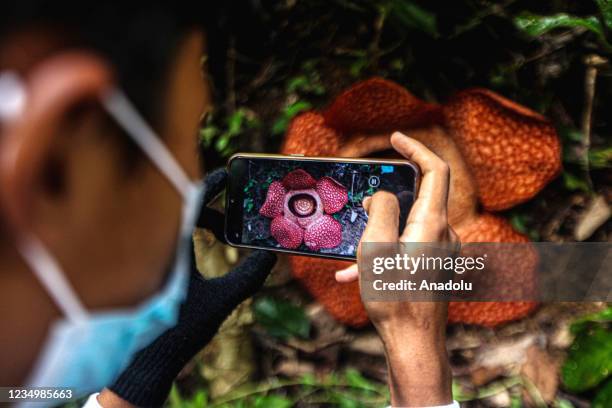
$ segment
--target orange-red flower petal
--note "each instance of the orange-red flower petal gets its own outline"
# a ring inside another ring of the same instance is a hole
[[[512,248],[512,259],[508,259],[507,251],[502,255],[503,259],[496,259],[494,251],[488,256],[486,273],[495,275],[495,291],[512,290],[521,290],[527,294],[526,299],[531,292],[535,283],[535,272],[538,260],[537,255],[528,244],[529,238],[515,231],[505,219],[485,212],[469,224],[462,224],[462,227],[456,230],[461,242],[468,243],[482,242],[487,243],[494,243],[501,242],[522,244]],[[449,307],[448,318],[449,322],[456,323],[476,324],[491,327],[524,317],[538,305],[534,302],[530,301],[522,301],[518,302],[450,302]]]
[[[343,133],[364,132],[379,132],[392,131],[435,122],[441,120],[441,111],[439,106],[427,103],[417,98],[404,88],[394,82],[379,78],[373,78],[354,85],[337,97],[324,113],[326,125]]]
[[[445,123],[473,173],[477,186],[479,198],[484,208],[490,210],[503,210],[529,199],[539,192],[549,181],[557,175],[561,167],[561,148],[559,139],[553,126],[546,118],[491,91],[483,89],[471,89],[459,93],[449,100],[444,106]]]
[[[368,324],[369,320],[360,298],[359,287],[357,282],[341,284],[335,281],[334,273],[351,265],[351,262],[335,260],[328,260],[299,256],[291,256],[289,259],[294,277],[317,299],[336,320],[353,327],[362,327]]]
[[[325,125],[323,115],[313,112],[307,112],[301,114],[292,120],[287,130],[281,151],[286,154],[297,154],[323,156],[334,156],[340,148],[342,139],[341,134]]]

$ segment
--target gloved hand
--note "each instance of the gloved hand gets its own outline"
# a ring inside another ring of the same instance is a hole
[[[263,284],[276,260],[276,256],[272,253],[263,251],[253,251],[243,262],[223,277],[205,280],[196,269],[194,255],[192,251],[191,273],[187,297],[181,308],[178,323],[174,328],[168,330],[147,347],[139,352],[131,363],[109,389],[133,405],[144,407],[160,407],[166,399],[175,378],[186,363],[200,351],[212,338],[222,323],[235,307],[256,292]],[[224,216],[217,211],[207,207],[208,203],[220,193],[225,186],[227,179],[227,172],[223,169],[217,169],[207,177],[202,209],[197,226],[211,230],[219,240],[224,241],[223,226]]]

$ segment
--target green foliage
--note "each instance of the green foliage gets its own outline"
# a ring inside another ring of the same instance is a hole
[[[555,407],[558,408],[574,408],[574,405],[569,401],[565,399],[560,398],[555,401]],[[520,404],[519,407],[521,407]]]
[[[601,14],[602,19],[604,23],[608,28],[612,29],[612,0],[594,0],[598,6]]]
[[[512,395],[511,398],[510,404],[510,408],[522,408],[522,401],[519,395]]]
[[[572,326],[572,332],[577,335],[570,349],[568,356],[561,370],[563,383],[567,389],[573,392],[582,392],[596,387],[612,374],[612,331],[609,326],[612,321],[612,307],[601,312],[581,319]]]
[[[284,106],[280,113],[272,124],[270,130],[273,135],[280,135],[284,133],[292,119],[299,114],[305,111],[311,110],[314,106],[306,99],[312,97],[319,97],[325,95],[326,89],[322,82],[320,74],[317,68],[318,59],[311,59],[304,62],[301,66],[299,73],[289,78],[285,84],[285,91],[288,97],[292,102]]]
[[[593,388],[601,383],[610,373],[612,369],[612,332],[602,327],[594,327],[593,329],[582,332],[578,335],[570,349],[570,353],[567,360],[563,366],[562,375],[565,386],[571,391],[576,392],[581,392]]]
[[[273,124],[271,128],[272,134],[277,135],[283,134],[286,130],[291,120],[300,113],[308,110],[312,109],[312,106],[308,101],[299,100],[295,102],[284,107],[280,115],[277,119]]]
[[[347,407],[379,407],[388,405],[389,399],[387,385],[367,379],[354,369],[349,369],[342,373],[334,373],[322,378],[317,378],[311,374],[307,374],[298,379],[290,380],[271,379],[265,382],[245,385],[207,406],[222,408],[253,407],[276,407],[283,408],[297,405],[304,406],[316,405]]]
[[[276,395],[264,395],[255,397],[252,406],[255,408],[288,408],[292,406],[292,401],[285,397],[280,396]]]
[[[387,19],[405,29],[419,31],[434,37],[438,37],[437,19],[435,14],[419,5],[418,3],[410,0],[380,0],[376,1],[362,0],[335,0],[336,3],[348,9],[364,14],[371,15],[374,13],[381,15],[383,19]]]
[[[562,173],[564,186],[568,191],[577,191],[590,192],[591,190],[587,181],[567,171],[565,171]]]
[[[542,16],[529,13],[523,13],[515,18],[515,22],[518,28],[530,36],[539,36],[557,28],[567,28],[580,27],[585,28],[601,36],[603,34],[600,23],[595,16],[584,17],[586,18],[572,16],[565,13],[560,13],[548,16]]]
[[[495,381],[484,387],[479,388],[478,390],[468,389],[464,388],[457,382],[453,380],[452,387],[452,391],[453,397],[456,401],[463,402],[483,399],[497,394],[501,392],[523,384],[521,377],[516,376],[496,381]]]
[[[436,15],[420,6],[415,2],[408,0],[390,0],[382,3],[383,9],[389,10],[388,13],[390,19],[395,19],[406,28],[413,29],[423,32],[433,37],[438,37],[438,33]]]
[[[514,21],[516,26],[527,35],[535,37],[540,36],[555,29],[562,28],[570,29],[573,28],[582,28],[595,34],[601,45],[609,51],[612,51],[612,46],[606,38],[606,28],[612,27],[612,2],[609,0],[595,0],[599,7],[600,15],[594,15],[582,17],[572,15],[565,13],[558,13],[546,16],[525,12],[515,17]]]
[[[588,329],[591,325],[596,324],[606,324],[612,322],[612,307],[609,307],[603,310],[583,317],[577,320],[572,324],[571,329],[572,334],[578,334]]]
[[[533,221],[532,217],[528,214],[522,212],[514,211],[510,213],[509,221],[514,229],[521,233],[525,234],[529,236],[531,240],[536,241],[540,241],[540,234],[536,229],[531,226]]]
[[[264,297],[257,300],[254,305],[255,320],[263,326],[270,335],[283,339],[293,337],[308,338],[310,333],[310,321],[302,308],[287,301],[282,300],[270,297]]]
[[[214,124],[214,116],[210,114],[205,125],[200,131],[200,140],[205,148],[214,148],[222,157],[228,157],[235,152],[235,147],[233,144],[239,136],[248,131],[260,128],[261,124],[251,111],[245,108],[240,108],[230,115],[226,117],[222,127]]]
[[[607,168],[612,167],[612,147],[608,147],[600,149],[592,149],[589,153],[589,163],[592,168]]]
[[[357,57],[351,64],[349,68],[349,72],[352,77],[357,78],[361,77],[364,71],[368,66],[369,64],[369,60],[367,57],[363,56],[361,57]]]
[[[322,96],[327,92],[322,82],[317,66],[318,61],[315,59],[305,61],[302,65],[301,70],[299,74],[289,79],[286,84],[286,92],[289,94],[294,94],[306,95],[311,94],[317,96]]]
[[[173,386],[170,393],[166,406],[173,408],[204,408],[209,406],[209,402],[208,397],[206,390],[202,389],[197,390],[192,396],[188,397],[182,396],[180,392],[176,386]]]
[[[605,383],[597,394],[593,401],[592,408],[607,408],[612,407],[612,378]]]

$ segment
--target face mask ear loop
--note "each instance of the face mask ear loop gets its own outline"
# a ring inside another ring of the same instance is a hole
[[[108,112],[149,158],[156,166],[168,179],[183,198],[187,200],[191,192],[194,183],[189,179],[175,159],[153,130],[150,127],[127,98],[124,93],[117,89],[113,89],[106,94],[102,99],[102,104]]]
[[[23,84],[18,74],[12,71],[0,72],[0,122],[9,122],[22,114],[26,99],[26,92]]]
[[[66,317],[74,321],[83,321],[87,319],[88,313],[79,300],[70,284],[62,272],[58,264],[38,239],[29,235],[26,239],[19,240],[17,247],[22,257]],[[18,74],[12,71],[0,72],[0,121],[9,122],[17,118],[22,114],[26,101],[26,91],[23,83]]]
[[[63,312],[65,316],[74,321],[85,321],[88,317],[88,313],[77,297],[74,290],[66,278],[58,264],[55,260],[49,253],[44,246],[36,237],[31,236],[26,239],[19,242],[18,247],[22,257],[54,300],[54,301]]]

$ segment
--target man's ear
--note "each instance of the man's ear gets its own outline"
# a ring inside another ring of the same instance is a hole
[[[100,58],[86,52],[70,52],[54,56],[37,64],[28,74],[24,81],[26,100],[21,115],[2,128],[3,132],[0,138],[0,208],[5,213],[3,218],[13,232],[28,231],[31,206],[31,194],[45,169],[53,148],[54,138],[58,137],[71,112],[83,104],[98,101],[112,85],[112,74],[108,65]]]

